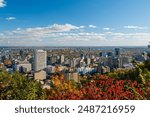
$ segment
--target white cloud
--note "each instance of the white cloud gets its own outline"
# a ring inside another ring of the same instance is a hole
[[[89,25],[89,28],[98,28],[94,25]]]
[[[68,31],[76,29],[80,29],[81,28],[70,24],[61,25],[57,24],[54,24],[54,25],[47,27],[53,30],[54,30],[58,31],[56,30],[61,31]]]
[[[5,0],[0,0],[0,7],[5,7],[6,5],[6,4]]]
[[[11,21],[11,20],[15,20],[17,18],[13,17],[10,17],[6,18],[6,20]]]
[[[77,30],[84,27],[80,26],[78,26],[80,27],[69,24],[60,25],[58,24],[54,24],[46,27],[42,27],[28,28],[23,31],[26,32],[30,32],[31,34],[36,33],[34,34],[41,33],[39,34],[49,33],[60,32],[64,32],[73,30]]]
[[[125,45],[131,46],[146,45],[149,41],[150,37],[150,33],[128,33],[112,32],[98,33],[82,31],[80,29],[84,27],[67,24],[62,25],[56,24],[55,24],[45,27],[41,27],[29,28],[25,29],[17,28],[16,30],[10,31],[6,31],[0,32],[0,45],[46,45],[72,45],[77,46],[82,45],[86,46],[90,45],[95,46],[111,46],[120,45],[118,46]]]
[[[15,29],[18,31],[22,29],[20,28]]]
[[[102,29],[108,31],[111,29],[107,27],[106,27]]]
[[[85,28],[85,26],[80,26],[80,28]]]
[[[148,27],[143,27],[130,25],[128,26],[124,26],[124,28],[131,29],[136,29],[134,30],[140,29],[140,30],[144,29],[148,29]]]

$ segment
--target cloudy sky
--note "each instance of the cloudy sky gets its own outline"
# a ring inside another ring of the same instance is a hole
[[[150,40],[150,0],[0,0],[0,46],[45,46],[43,45],[50,46],[146,46]]]

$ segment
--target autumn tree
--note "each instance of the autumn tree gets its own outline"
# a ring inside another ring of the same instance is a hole
[[[16,72],[16,73],[11,74],[7,72],[3,72],[5,71],[1,72],[0,73],[0,99],[13,100],[30,100],[41,99],[45,99],[46,97],[45,92],[42,88],[41,84],[38,82],[30,79],[25,76],[21,75],[21,74]]]

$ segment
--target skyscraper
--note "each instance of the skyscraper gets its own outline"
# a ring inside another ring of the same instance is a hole
[[[81,59],[84,59],[84,54],[82,54],[80,55]]]
[[[76,67],[76,59],[72,59],[74,60],[70,60],[70,67]]]
[[[85,61],[86,65],[90,65],[91,63],[91,59],[89,58],[85,58]]]
[[[60,64],[64,63],[65,58],[64,55],[61,55],[60,58]]]
[[[23,61],[25,58],[25,54],[23,50],[20,50],[20,56]]]
[[[145,60],[149,59],[148,58],[148,52],[144,51],[146,52],[143,52],[144,61]]]
[[[4,63],[4,61],[6,58],[6,53],[4,47],[1,51],[1,59]]]
[[[45,69],[47,64],[47,52],[42,50],[35,50],[34,55],[34,71],[37,71]]]
[[[115,56],[118,57],[120,56],[120,48],[115,48]]]
[[[50,60],[51,65],[56,64],[57,60],[57,56],[52,56],[51,55]]]

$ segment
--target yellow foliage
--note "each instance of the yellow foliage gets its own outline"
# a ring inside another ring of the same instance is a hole
[[[65,91],[72,93],[72,92],[76,93],[74,92],[78,93],[76,86],[74,85],[72,81],[64,81],[64,75],[59,75],[61,76],[57,76],[53,78],[52,79],[54,83],[55,88],[55,92],[53,89],[52,93],[51,91],[52,95],[56,95],[54,94],[57,93]]]

